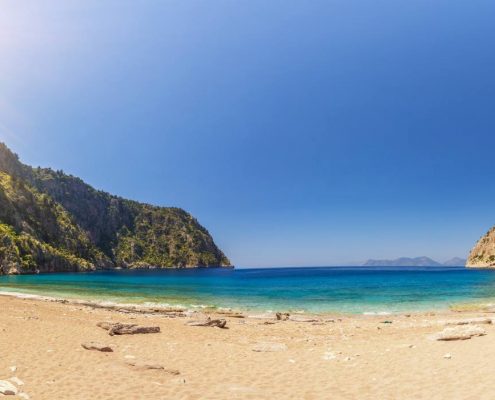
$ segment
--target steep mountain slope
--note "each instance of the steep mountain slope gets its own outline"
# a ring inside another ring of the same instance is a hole
[[[486,268],[495,268],[495,227],[493,227],[479,240],[471,251],[466,264],[467,267]]]
[[[160,267],[229,266],[230,262],[216,245],[206,229],[199,224],[190,214],[178,208],[158,207],[120,198],[94,189],[78,178],[45,168],[32,168],[21,163],[16,155],[9,150],[4,144],[0,143],[0,273],[19,273],[87,270],[119,267],[130,268],[150,266]]]

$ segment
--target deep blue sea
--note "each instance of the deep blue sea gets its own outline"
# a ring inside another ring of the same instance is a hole
[[[375,313],[414,311],[430,309],[446,309],[452,305],[495,302],[495,270],[488,270],[440,267],[417,268],[323,267],[313,268],[225,269],[110,271],[100,272],[10,276],[0,276],[0,291],[8,291],[128,303],[156,303],[194,307],[210,306],[254,310],[273,311],[304,310],[310,312]]]

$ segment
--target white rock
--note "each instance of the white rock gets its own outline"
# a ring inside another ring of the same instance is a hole
[[[288,350],[286,345],[282,343],[268,342],[259,342],[253,346],[252,351],[259,352],[276,352]]]
[[[0,394],[7,395],[15,395],[19,392],[18,391],[17,387],[10,382],[8,381],[0,381]]]
[[[25,385],[24,384],[24,382],[20,379],[16,377],[13,377],[8,380],[12,382],[16,385],[19,386]]]
[[[452,357],[453,356],[449,353],[446,354],[442,357],[446,359],[451,359]]]
[[[486,335],[486,331],[482,328],[478,326],[465,325],[463,326],[458,326],[445,328],[443,331],[431,336],[433,340],[443,341],[460,340],[466,340],[472,337],[477,336],[482,336]]]

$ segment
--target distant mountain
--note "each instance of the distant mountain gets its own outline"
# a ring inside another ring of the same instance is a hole
[[[0,142],[0,274],[14,274],[44,272],[80,271],[115,268],[229,266],[230,262],[214,242],[207,230],[191,215],[182,209],[173,207],[159,207],[121,198],[93,188],[79,178],[46,168],[33,168],[21,163],[16,154],[12,153],[4,144]]]
[[[449,260],[442,264],[428,257],[416,257],[415,258],[403,257],[397,259],[391,260],[384,259],[380,260],[372,259],[367,260],[363,265],[363,266],[402,267],[410,267],[417,266],[421,267],[438,266],[465,266],[466,260],[456,257]]]
[[[448,260],[443,263],[444,266],[465,266],[467,260],[463,258],[457,257],[453,257],[453,258]]]

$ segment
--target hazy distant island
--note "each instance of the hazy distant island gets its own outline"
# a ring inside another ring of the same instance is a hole
[[[423,256],[421,257],[416,257],[412,258],[408,257],[403,257],[395,259],[370,259],[361,265],[366,266],[377,266],[390,267],[394,266],[399,267],[412,267],[416,266],[420,267],[449,266],[465,266],[467,260],[457,257],[455,257],[446,261],[442,263],[436,261],[428,257]]]
[[[85,271],[98,269],[156,267],[188,267],[231,266],[230,261],[216,245],[207,230],[190,214],[179,208],[159,207],[124,199],[95,189],[76,177],[47,168],[33,168],[20,162],[17,155],[10,151],[5,144],[0,143],[0,274],[13,274],[68,271]]]

